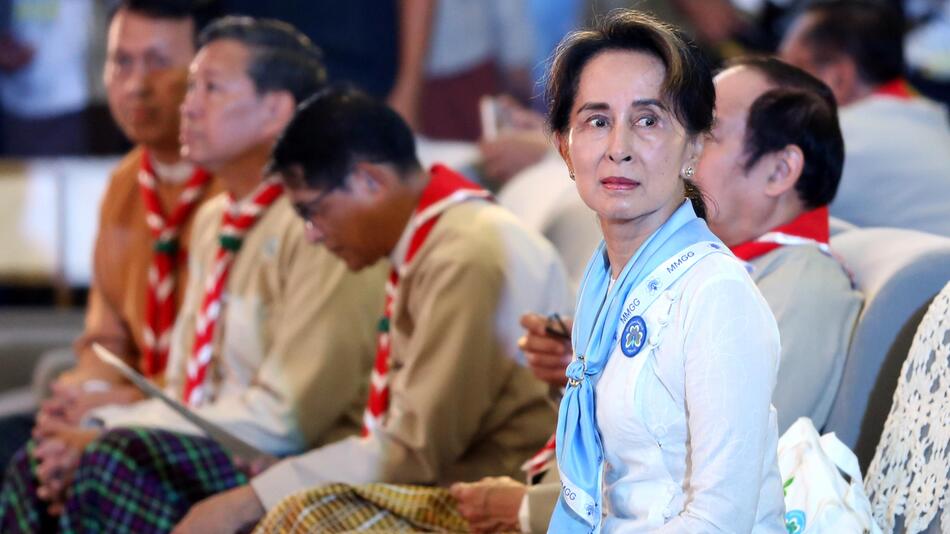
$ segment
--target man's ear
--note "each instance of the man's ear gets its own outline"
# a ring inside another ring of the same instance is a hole
[[[793,191],[802,173],[804,164],[804,156],[802,150],[796,145],[791,144],[767,156],[771,161],[772,168],[765,185],[765,194],[772,197],[778,197],[789,191]]]
[[[261,100],[261,110],[264,115],[261,133],[268,137],[275,137],[279,135],[290,121],[294,114],[296,109],[296,100],[289,91],[271,91],[264,94]]]
[[[555,132],[553,135],[554,142],[559,153],[567,166],[572,179],[574,175],[574,169],[571,161],[569,147],[570,149],[570,133],[566,136],[561,134],[560,132]]]

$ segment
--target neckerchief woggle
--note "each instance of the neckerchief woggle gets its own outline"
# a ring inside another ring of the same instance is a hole
[[[594,395],[596,383],[618,341],[617,326],[621,316],[634,316],[629,322],[637,330],[636,349],[621,345],[625,355],[633,357],[644,344],[648,335],[641,315],[664,290],[703,257],[713,252],[730,253],[723,243],[711,233],[704,221],[696,216],[688,199],[673,214],[668,220],[643,243],[627,263],[614,284],[610,285],[611,270],[602,241],[587,267],[580,292],[572,336],[575,359],[567,368],[568,385],[560,405],[556,437],[556,452],[562,490],[550,522],[549,532],[599,532],[602,518],[602,480],[604,465],[603,447],[596,420]],[[627,343],[626,335],[621,335],[620,343]]]

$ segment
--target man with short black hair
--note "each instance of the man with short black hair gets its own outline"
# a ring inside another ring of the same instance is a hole
[[[188,89],[181,110],[182,154],[216,174],[227,192],[208,201],[198,214],[191,242],[190,278],[184,303],[173,332],[165,389],[201,416],[271,456],[291,454],[359,432],[367,371],[371,363],[375,321],[384,284],[381,267],[354,274],[322,247],[310,247],[279,180],[262,173],[275,140],[291,118],[298,102],[322,88],[326,77],[316,49],[291,26],[279,22],[226,17],[201,32],[200,49],[190,67]],[[126,406],[99,408],[87,420],[103,425],[106,431],[76,429],[52,422],[38,426],[40,432],[66,443],[62,454],[36,450],[41,463],[32,478],[29,463],[16,463],[7,471],[0,511],[4,533],[37,529],[46,518],[39,498],[52,503],[63,531],[167,532],[193,502],[246,480],[223,448],[157,399]]]
[[[835,199],[845,155],[834,100],[827,86],[801,70],[773,58],[742,58],[716,76],[716,122],[697,167],[697,183],[711,199],[708,222],[711,230],[726,243],[739,258],[748,262],[750,273],[777,320],[782,342],[782,357],[772,401],[778,413],[779,429],[781,433],[800,417],[809,417],[819,429],[826,420],[840,380],[852,332],[863,298],[853,287],[846,271],[830,253],[828,205]]]
[[[839,192],[831,208],[832,215],[861,226],[896,226],[950,236],[950,149],[950,127],[945,109],[915,94],[904,79],[903,17],[885,2],[864,0],[813,1],[794,21],[781,46],[782,58],[818,77],[830,86],[840,106],[840,117],[847,153]]]
[[[518,318],[524,311],[562,312],[571,305],[565,271],[551,245],[522,226],[513,215],[486,200],[489,193],[444,166],[421,169],[410,130],[394,111],[357,91],[336,89],[321,94],[301,107],[275,148],[271,167],[282,176],[312,242],[321,243],[356,271],[387,257],[393,262],[362,437],[352,437],[282,461],[253,478],[249,484],[196,505],[178,528],[183,532],[235,532],[246,525],[221,520],[243,510],[256,510],[258,518],[294,492],[333,482],[356,484],[375,482],[430,485],[477,478],[498,471],[514,474],[527,456],[544,442],[554,425],[555,413],[546,400],[547,387],[518,362],[524,357],[517,348]],[[307,524],[311,531],[320,531],[320,524]]]

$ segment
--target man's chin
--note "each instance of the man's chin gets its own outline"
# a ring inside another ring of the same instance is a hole
[[[149,146],[161,145],[167,140],[168,136],[162,131],[149,125],[145,126],[124,126],[120,128],[126,136],[134,143]]]
[[[341,258],[344,262],[349,270],[355,272],[364,269],[368,264],[364,261],[359,259],[349,258]]]
[[[349,271],[358,271],[364,267],[363,263],[356,258],[345,254],[342,250],[329,248],[324,245],[327,251],[339,260],[343,262]]]
[[[363,270],[376,264],[378,258],[369,259],[365,257],[347,256],[334,253],[343,261],[349,270],[354,272]]]

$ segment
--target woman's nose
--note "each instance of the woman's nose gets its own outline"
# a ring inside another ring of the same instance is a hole
[[[630,136],[624,128],[616,128],[611,132],[607,154],[611,162],[618,163],[632,160],[632,149],[630,145]]]

